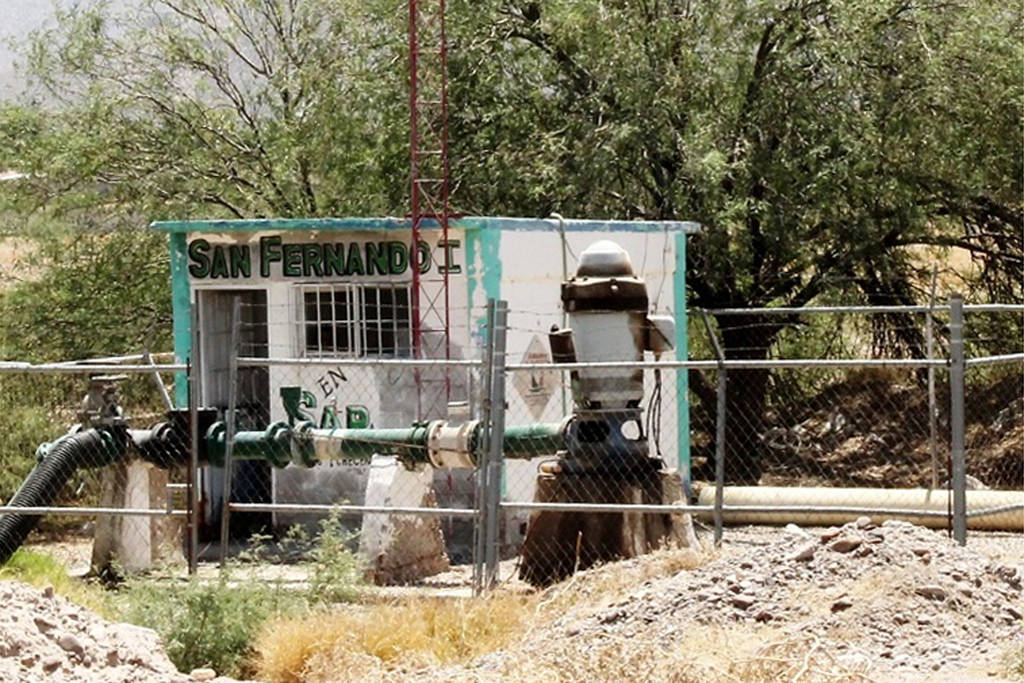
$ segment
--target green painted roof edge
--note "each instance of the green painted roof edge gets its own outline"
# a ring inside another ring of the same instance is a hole
[[[315,218],[158,221],[149,224],[151,229],[169,233],[194,232],[210,233],[301,230],[330,231],[373,230],[411,230],[411,220],[407,218],[388,217],[376,218],[350,218]],[[665,231],[692,234],[700,232],[701,227],[699,223],[688,221],[633,221],[564,219],[565,231],[649,232]],[[463,217],[451,221],[450,227],[469,230],[506,230],[541,231],[558,230],[559,219],[496,217]],[[423,222],[424,229],[437,229],[437,220],[429,219]]]

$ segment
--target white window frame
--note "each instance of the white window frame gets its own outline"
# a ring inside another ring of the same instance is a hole
[[[411,357],[412,350],[411,288],[408,284],[391,282],[369,282],[363,283],[296,284],[293,327],[296,331],[297,345],[300,357],[317,358]],[[404,291],[406,303],[404,320],[394,315],[388,317],[383,314],[381,303],[382,290],[392,290],[392,302],[397,298],[397,292]],[[326,348],[321,337],[313,347],[309,344],[307,327],[314,324],[320,337],[325,324],[334,326],[335,337],[332,345]],[[342,297],[347,300],[348,317],[344,320],[334,320],[335,302]],[[307,319],[306,294],[315,293],[317,318],[312,320]],[[384,340],[382,331],[388,323],[391,327],[393,348],[383,351]],[[374,320],[366,319],[368,297],[375,298],[377,315]],[[331,320],[320,319],[321,306],[325,296],[329,297]],[[343,329],[346,335],[347,350],[339,350],[337,335]],[[376,323],[377,335],[376,340],[369,339],[369,323]],[[372,354],[367,351],[371,348],[377,349]]]

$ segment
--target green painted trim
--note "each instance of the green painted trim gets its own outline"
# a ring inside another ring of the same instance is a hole
[[[686,235],[678,232],[675,236],[675,268],[673,279],[675,322],[675,342],[677,359],[687,359],[689,355],[688,349],[686,291]],[[689,492],[691,459],[690,445],[690,424],[688,382],[688,370],[677,370],[676,387],[678,457],[678,468],[683,480],[685,490]]]
[[[470,229],[466,234],[467,292],[469,305],[467,314],[470,333],[473,337],[478,333],[486,344],[486,309],[473,311],[474,298],[478,287],[482,287],[486,299],[501,299],[501,281],[503,269],[500,254],[501,232],[494,230],[476,230]]]
[[[171,233],[170,238],[170,266],[172,295],[173,339],[175,359],[176,363],[186,363],[191,353],[191,293],[189,284],[186,233]],[[185,373],[175,373],[175,399],[178,407],[183,408],[188,406],[188,396],[187,379]]]
[[[485,344],[489,342],[486,336],[487,323],[486,316],[486,308],[474,311],[473,306],[477,287],[482,287],[486,299],[501,299],[502,262],[500,256],[501,230],[479,230],[465,227],[467,275],[468,319],[470,336],[482,338]],[[507,469],[503,461],[500,482],[500,495],[503,501],[507,496]],[[478,313],[474,319],[474,312]]]
[[[340,231],[411,230],[411,222],[409,218],[384,217],[380,218],[316,218],[280,219],[159,221],[151,223],[150,229],[171,233],[193,232],[214,233],[266,231]],[[685,234],[694,234],[700,231],[699,223],[684,221],[620,221],[567,219],[563,223],[566,231],[617,232],[679,232]],[[450,227],[465,230],[484,230],[556,231],[559,227],[559,220],[553,219],[498,217],[466,217],[450,221]],[[439,229],[437,220],[427,219],[421,224],[424,229]]]

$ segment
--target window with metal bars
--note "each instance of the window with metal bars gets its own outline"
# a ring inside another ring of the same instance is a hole
[[[298,328],[301,347],[305,357],[410,357],[412,344],[408,285],[376,284],[340,284],[336,285],[304,285],[299,287]]]

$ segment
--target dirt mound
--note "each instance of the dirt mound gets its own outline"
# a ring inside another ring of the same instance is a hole
[[[48,589],[41,590],[18,582],[4,581],[0,583],[0,604],[4,605],[0,617],[0,681],[32,683],[41,680],[75,683],[184,683],[193,679],[178,672],[167,656],[158,635],[152,630],[124,623],[110,623],[88,610],[68,602]],[[230,679],[218,678],[218,682],[225,683]]]
[[[445,673],[450,677],[530,676],[537,671],[571,672],[584,676],[596,662],[632,657],[637,668],[645,665],[636,653],[646,652],[662,662],[646,680],[791,679],[800,672],[801,680],[824,680],[835,674],[870,680],[893,680],[899,676],[957,672],[967,665],[994,661],[1009,647],[1024,640],[1021,599],[1024,565],[997,563],[930,530],[902,522],[887,522],[876,528],[866,519],[812,535],[794,526],[778,532],[763,547],[714,560],[694,570],[684,570],[671,577],[644,582],[623,599],[596,607],[580,604],[509,651],[483,657],[467,671]],[[753,647],[745,667],[737,667],[745,643]],[[726,634],[713,643],[708,633]]]

